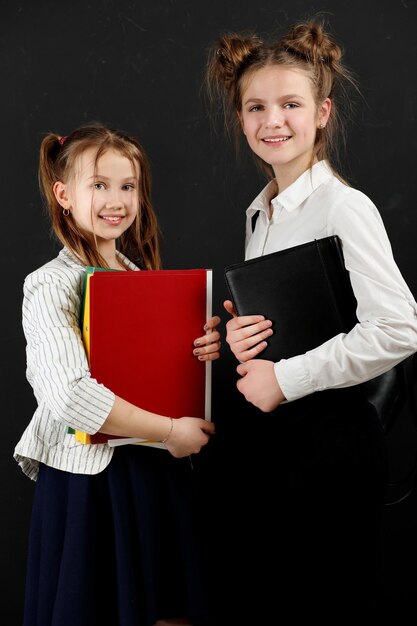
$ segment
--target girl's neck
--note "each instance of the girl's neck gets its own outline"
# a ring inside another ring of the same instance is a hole
[[[317,157],[312,161],[298,164],[298,166],[294,167],[278,166],[273,168],[276,180],[277,181],[278,193],[282,192],[297,180],[300,176],[317,162]]]
[[[125,265],[121,259],[119,258],[117,254],[112,257],[113,258],[108,258],[104,257],[109,266],[110,269],[117,270],[125,270],[127,269]]]
[[[100,249],[100,253],[107,263],[110,269],[119,270],[126,270],[126,267],[118,255],[116,249],[115,245],[110,247],[103,247]]]

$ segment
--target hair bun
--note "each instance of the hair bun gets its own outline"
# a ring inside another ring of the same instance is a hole
[[[289,32],[282,40],[282,46],[291,52],[306,59],[309,62],[315,64],[324,62],[330,65],[331,67],[339,63],[342,57],[342,51],[340,47],[324,29],[321,23],[314,21],[309,21],[292,27]]]
[[[221,36],[217,42],[217,48],[215,52],[215,58],[211,61],[216,65],[222,80],[226,85],[234,81],[247,60],[263,43],[258,36],[253,34],[241,35],[232,33]]]

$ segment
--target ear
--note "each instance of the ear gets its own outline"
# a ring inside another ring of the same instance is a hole
[[[327,98],[318,106],[317,125],[318,128],[323,128],[327,123],[330,116],[332,106],[332,102],[330,98]]]
[[[67,190],[67,185],[60,181],[56,181],[53,186],[53,191],[56,199],[59,204],[65,209],[71,209],[72,207],[71,203],[68,197]]]

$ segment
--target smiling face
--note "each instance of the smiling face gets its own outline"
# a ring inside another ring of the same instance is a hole
[[[96,149],[91,148],[84,151],[78,158],[76,162],[76,172],[74,178],[65,184],[61,182],[55,183],[54,190],[57,199],[63,208],[69,210],[78,227],[86,232],[95,234],[99,251],[104,257],[111,255],[115,248],[116,239],[120,237],[134,221],[138,214],[138,191],[139,165],[136,172],[129,159],[120,153],[111,149],[102,154],[95,163]]]
[[[331,104],[328,98],[317,107],[314,97],[311,81],[302,70],[279,65],[270,65],[252,72],[243,83],[242,94],[242,108],[239,115],[243,131],[253,152],[272,167],[279,184],[280,191],[296,180],[312,164],[316,134],[320,124],[325,125],[330,113]]]

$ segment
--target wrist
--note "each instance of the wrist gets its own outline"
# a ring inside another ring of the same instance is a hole
[[[170,417],[170,424],[169,429],[166,435],[161,441],[162,444],[166,444],[168,440],[172,433],[173,429],[174,421],[172,417]]]

